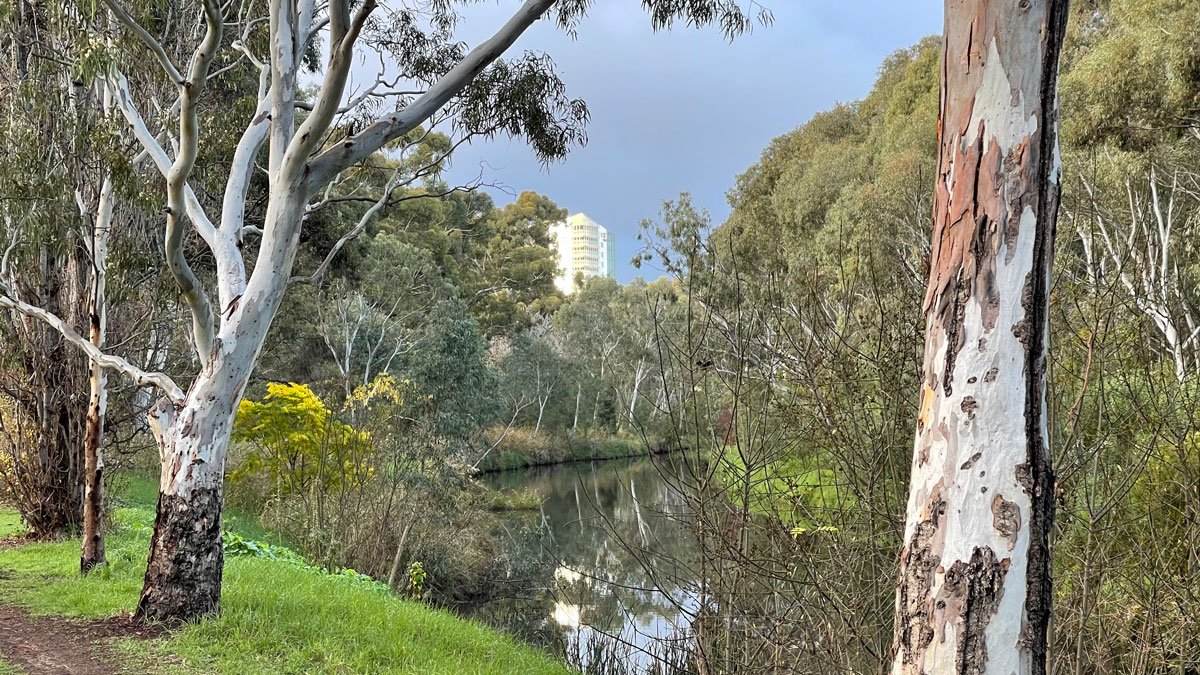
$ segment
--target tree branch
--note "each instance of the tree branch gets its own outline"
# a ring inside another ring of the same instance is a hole
[[[308,190],[313,191],[326,183],[337,172],[369,156],[391,141],[407,133],[424,122],[468,85],[477,75],[501,56],[531,25],[545,14],[553,4],[555,0],[527,0],[520,10],[493,36],[476,47],[460,62],[406,108],[380,118],[354,137],[347,139],[323,152],[309,164]]]
[[[376,6],[375,0],[364,0],[351,21],[349,14],[348,0],[331,0],[329,9],[331,29],[331,52],[319,96],[312,112],[299,127],[285,158],[285,164],[293,162],[305,162],[310,154],[319,147],[322,138],[337,113],[353,61],[354,45],[366,21]]]
[[[170,78],[172,82],[178,85],[184,85],[184,77],[178,69],[170,59],[162,45],[128,14],[124,8],[114,0],[105,0],[105,3],[120,22],[132,32],[151,50]]]
[[[186,203],[187,182],[198,156],[199,133],[198,100],[205,87],[209,67],[221,42],[223,27],[223,15],[214,0],[204,0],[205,34],[189,63],[187,80],[180,83],[179,148],[175,160],[167,174],[167,218],[164,248],[168,267],[191,311],[193,322],[193,342],[201,364],[207,364],[211,356],[215,320],[207,294],[186,259],[184,252],[182,219],[187,212]]]
[[[4,307],[44,322],[61,334],[64,339],[84,352],[91,361],[105,368],[120,372],[141,386],[153,386],[159,389],[174,403],[182,404],[185,394],[178,385],[166,375],[160,372],[149,372],[141,369],[122,358],[104,353],[89,340],[82,337],[58,316],[41,308],[29,304],[11,297],[7,285],[0,283],[0,307]]]
[[[119,70],[113,69],[105,79],[106,84],[109,88],[117,105],[144,151],[164,177],[168,174],[173,161],[148,127],[144,119],[133,103],[132,96],[127,78]],[[185,188],[186,211],[189,219],[203,240],[211,247],[215,240],[215,227],[203,208],[189,184]]]
[[[313,274],[309,277],[295,277],[291,281],[303,281],[315,284],[319,282],[327,271],[333,260],[345,245],[357,238],[364,232],[371,219],[386,205],[392,192],[396,188],[403,166],[397,166],[386,184],[380,197],[360,218],[356,226],[339,239]]]

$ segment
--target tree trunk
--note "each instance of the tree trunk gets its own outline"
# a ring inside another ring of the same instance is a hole
[[[629,407],[628,420],[631,428],[636,427],[636,406],[639,394],[640,384],[643,378],[644,364],[644,360],[639,360],[635,374],[631,397]]]
[[[253,362],[240,349],[221,354],[222,343],[216,340],[212,362],[194,382],[182,407],[178,410],[164,398],[152,412],[152,424],[159,439],[162,466],[156,518],[143,590],[135,614],[137,619],[175,623],[214,613],[218,610],[223,566],[222,529],[222,499],[225,462],[236,411]]]
[[[80,565],[81,573],[86,574],[93,568],[106,562],[103,536],[101,530],[103,472],[104,467],[102,449],[107,401],[107,371],[95,362],[91,362],[90,393],[84,442],[84,465],[83,537]],[[105,347],[107,323],[107,259],[113,211],[112,182],[106,176],[101,185],[97,211],[90,232],[84,233],[91,259],[91,296],[89,302],[89,339],[99,350]]]
[[[535,435],[539,433],[543,417],[545,406],[548,403],[549,393],[544,398],[541,393],[541,373],[539,367],[536,372],[536,394],[539,406],[537,420],[535,426]]]
[[[93,568],[106,562],[103,537],[101,531],[103,468],[102,446],[104,430],[104,421],[107,405],[107,373],[99,364],[92,363],[90,381],[91,391],[87,416],[84,449],[85,470],[84,476],[83,527],[82,547],[80,565],[81,572],[85,574]],[[91,340],[98,347],[103,347],[103,308],[92,311]]]
[[[151,412],[151,425],[159,444],[162,465],[158,505],[144,585],[135,614],[136,619],[177,623],[191,620],[218,611],[223,565],[221,518],[224,470],[236,412],[252,370],[279,307],[295,258],[301,218],[308,197],[295,184],[281,183],[273,187],[265,227],[290,232],[286,247],[279,246],[280,254],[271,264],[274,273],[252,276],[244,291],[223,308],[225,321],[203,356],[205,365],[179,405],[163,398]]]
[[[926,314],[925,364],[897,595],[894,674],[952,673],[1045,674],[1051,597],[1049,537],[1053,515],[1053,476],[1047,441],[1045,408],[1048,290],[1059,189],[1056,87],[1059,54],[1067,17],[1067,0],[969,0],[946,3],[944,61],[930,279],[923,307]]]
[[[577,381],[577,392],[573,422],[572,427],[572,431],[573,435],[577,431],[579,418],[580,404],[582,389],[582,383]]]
[[[387,583],[388,587],[395,590],[395,583],[401,563],[407,537],[411,528],[412,515],[410,513],[409,520],[405,525],[402,531],[389,571]]]

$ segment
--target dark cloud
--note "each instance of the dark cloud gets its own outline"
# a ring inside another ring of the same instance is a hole
[[[656,216],[662,201],[686,191],[720,223],[728,212],[725,195],[737,175],[754,162],[771,139],[803,123],[815,112],[865,96],[885,55],[942,29],[942,3],[934,0],[838,2],[811,0],[765,0],[775,17],[775,24],[728,42],[715,30],[684,30],[655,34],[636,0],[601,0],[580,26],[575,41],[545,21],[523,36],[515,48],[550,53],[574,97],[585,98],[592,112],[588,146],[576,150],[562,163],[543,168],[523,144],[502,139],[461,149],[450,176],[465,181],[485,167],[485,177],[518,191],[532,188],[574,212],[585,212],[608,228],[617,240],[617,277],[626,282],[635,275],[629,261],[638,248],[635,237],[640,219]],[[462,37],[472,45],[500,24],[516,6],[512,1],[472,6],[462,27]],[[495,193],[498,203],[509,201],[509,195]]]

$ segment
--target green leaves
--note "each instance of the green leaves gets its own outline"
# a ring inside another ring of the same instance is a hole
[[[235,482],[258,476],[267,479],[280,494],[294,493],[313,487],[324,491],[345,483],[360,484],[374,476],[374,469],[369,463],[371,440],[368,434],[338,420],[308,385],[269,383],[267,396],[260,402],[245,398],[239,406],[233,438],[254,448],[229,476]]]
[[[391,593],[387,585],[353,569],[347,568],[330,569],[312,564],[300,554],[289,548],[247,538],[230,531],[224,531],[223,536],[223,548],[226,555],[232,557],[248,557],[269,560],[286,564],[290,566],[346,581],[360,587],[383,593]]]

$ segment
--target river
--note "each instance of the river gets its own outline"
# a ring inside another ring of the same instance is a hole
[[[521,572],[525,580],[504,597],[471,609],[471,616],[525,638],[566,652],[575,664],[587,664],[597,659],[619,660],[629,665],[625,672],[642,672],[659,656],[679,652],[671,647],[683,640],[699,604],[694,564],[696,545],[686,526],[687,500],[664,474],[671,475],[677,459],[659,457],[589,463],[585,462],[490,474],[482,479],[493,487],[503,489],[532,489],[544,500],[539,511],[516,511],[503,514],[505,532],[536,530],[536,536],[507,536],[505,546],[520,548],[516,556],[532,562]]]

